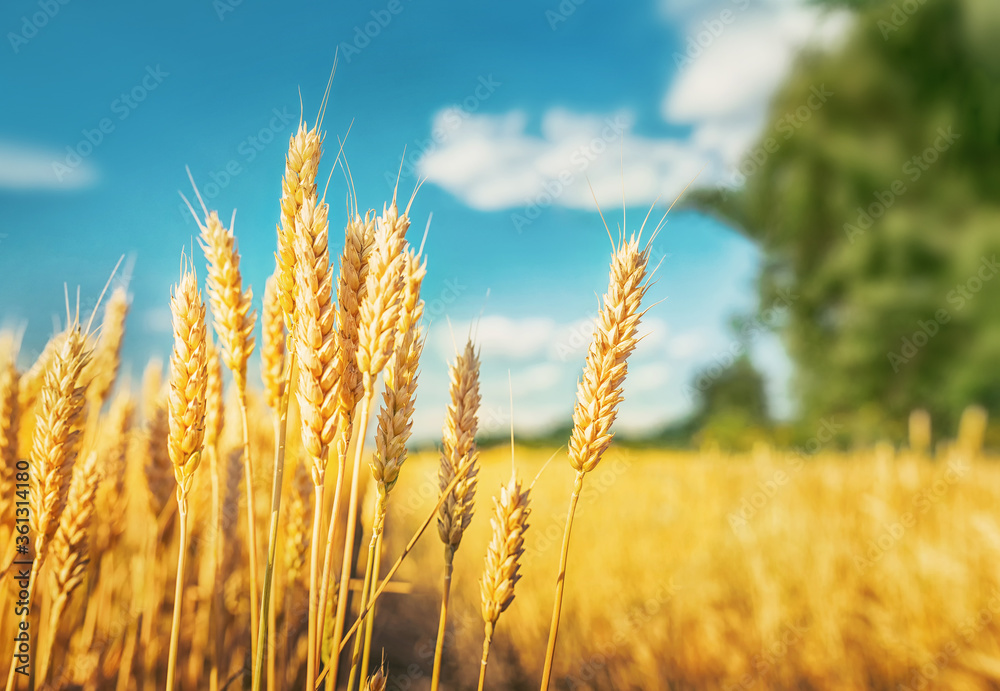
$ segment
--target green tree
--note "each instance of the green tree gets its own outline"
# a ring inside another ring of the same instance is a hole
[[[815,51],[802,55],[792,76],[771,103],[770,125],[741,169],[747,174],[735,191],[723,186],[696,195],[696,204],[719,214],[761,245],[765,258],[759,284],[762,309],[787,295],[794,296],[782,334],[796,368],[794,387],[806,425],[824,416],[839,416],[859,438],[902,434],[907,414],[916,406],[926,407],[948,427],[968,403],[980,403],[993,413],[1000,412],[1000,201],[1000,3],[995,0],[824,0],[823,5],[856,7],[855,22],[844,45],[833,52]]]
[[[747,450],[755,440],[765,438],[770,419],[764,378],[754,366],[749,358],[744,354],[723,370],[707,368],[697,374],[692,384],[698,393],[697,411],[692,422],[692,428],[698,430],[694,438],[701,443],[715,442],[728,449]]]

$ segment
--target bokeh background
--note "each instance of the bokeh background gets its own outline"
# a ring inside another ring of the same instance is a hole
[[[412,206],[411,242],[427,233],[429,345],[422,366],[414,435],[424,443],[438,436],[447,394],[447,361],[471,328],[483,350],[484,434],[503,435],[509,422],[508,375],[520,435],[564,440],[598,295],[604,290],[610,245],[597,205],[610,225],[636,230],[651,207],[649,232],[684,188],[693,183],[652,243],[658,270],[641,344],[632,359],[619,431],[638,443],[748,445],[760,438],[792,443],[831,421],[845,444],[903,437],[909,411],[925,407],[947,435],[967,404],[1000,409],[1000,183],[1000,5],[993,0],[798,1],[788,0],[652,0],[630,3],[575,0],[480,4],[380,0],[360,3],[203,1],[156,4],[62,0],[14,1],[0,7],[0,322],[26,328],[21,356],[27,366],[64,318],[63,283],[79,287],[86,310],[122,253],[134,306],[124,346],[125,367],[136,379],[148,357],[169,354],[169,288],[197,230],[178,193],[192,196],[186,165],[210,207],[235,218],[245,276],[259,301],[271,270],[284,152],[301,115],[313,123],[336,55],[338,63],[325,120],[331,219],[345,207],[348,189],[342,168],[331,169],[339,138],[362,206],[381,208],[397,183],[404,199],[424,180]]]

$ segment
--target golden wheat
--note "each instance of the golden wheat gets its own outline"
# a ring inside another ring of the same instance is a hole
[[[520,563],[524,550],[524,535],[529,525],[527,521],[530,514],[529,501],[530,489],[522,491],[521,483],[514,472],[507,484],[501,487],[499,496],[494,498],[494,514],[491,519],[492,537],[486,553],[483,577],[480,586],[484,627],[484,639],[478,690],[483,689],[490,647],[495,628],[500,616],[513,603],[515,585],[520,579]]]
[[[262,328],[261,373],[267,405],[274,411],[278,411],[285,390],[285,352],[286,340],[280,302],[277,291],[277,278],[271,275],[266,282],[262,315]]]
[[[307,130],[304,123],[300,123],[298,131],[290,138],[284,176],[282,180],[281,213],[280,221],[277,227],[276,276],[277,295],[286,321],[286,328],[290,336],[294,336],[294,328],[296,285],[296,252],[295,248],[296,220],[306,198],[316,203],[316,176],[321,154],[322,139],[314,128]]]

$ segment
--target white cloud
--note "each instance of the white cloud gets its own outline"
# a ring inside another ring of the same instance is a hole
[[[529,121],[524,113],[516,111],[500,115],[472,115],[442,143],[419,160],[420,173],[457,196],[470,206],[483,210],[555,205],[593,210],[594,204],[588,181],[601,204],[621,204],[622,184],[621,159],[626,161],[624,181],[630,203],[645,204],[689,181],[700,168],[689,147],[678,141],[646,138],[629,134],[634,118],[625,111],[603,116],[574,113],[560,109],[552,109],[543,114],[538,135],[528,132]],[[448,119],[447,111],[436,116],[434,128],[443,128]]]
[[[64,171],[61,175],[56,172],[55,163],[64,164],[64,155],[56,151],[29,146],[8,141],[0,141],[0,189],[27,190],[66,190],[87,187],[95,183],[98,176],[95,168],[85,161],[81,162],[77,167]]]
[[[689,59],[663,101],[663,115],[669,121],[698,123],[708,120],[725,119],[742,121],[762,115],[771,96],[789,74],[797,51],[807,45],[829,45],[847,29],[846,13],[825,13],[818,8],[786,6],[776,11],[748,13],[727,25],[715,18],[693,22],[682,55]],[[716,22],[717,37],[706,27],[704,21]]]
[[[525,112],[471,115],[455,128],[449,109],[436,115],[432,131],[449,131],[448,137],[419,161],[420,173],[477,210],[514,209],[529,221],[550,205],[592,210],[595,197],[602,207],[620,205],[623,182],[629,205],[649,205],[658,197],[670,199],[708,165],[698,182],[712,185],[741,160],[762,129],[771,97],[788,74],[798,50],[805,46],[826,46],[844,34],[849,22],[847,12],[827,13],[793,0],[701,2],[690,0],[664,0],[662,10],[675,21],[683,21],[697,42],[706,21],[716,20],[723,9],[731,12],[734,19],[700,42],[663,97],[661,114],[666,123],[691,126],[690,135],[678,139],[646,137],[632,133],[633,116],[624,110],[608,114],[576,113],[556,108],[544,111],[536,135]],[[664,54],[661,59],[674,62],[677,57]]]

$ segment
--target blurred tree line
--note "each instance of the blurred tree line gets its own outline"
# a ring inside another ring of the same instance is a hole
[[[805,432],[831,417],[842,423],[856,442],[905,437],[906,419],[913,408],[927,408],[939,429],[951,434],[964,407],[978,402],[996,418],[1000,409],[1000,0],[819,0],[829,8],[851,7],[857,16],[846,40],[837,50],[806,52],[771,104],[770,124],[741,167],[740,186],[703,190],[695,195],[695,205],[718,215],[759,244],[765,257],[759,281],[760,305],[767,306],[783,295],[795,296],[780,332],[795,366],[793,389],[800,411],[799,427]],[[744,357],[703,391],[697,425],[704,433],[725,438],[733,429],[767,427],[763,382]],[[792,117],[800,125],[789,134],[786,125]]]

